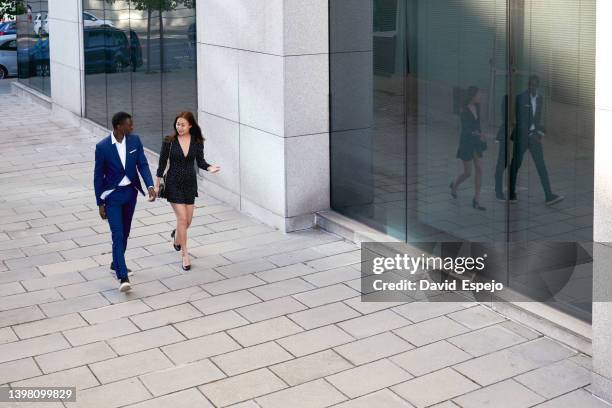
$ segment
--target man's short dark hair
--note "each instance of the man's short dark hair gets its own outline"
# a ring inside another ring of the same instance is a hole
[[[114,114],[112,118],[112,125],[114,129],[125,122],[128,119],[132,119],[131,115],[125,112],[121,111]]]

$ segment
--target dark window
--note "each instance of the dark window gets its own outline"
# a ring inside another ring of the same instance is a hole
[[[16,51],[17,49],[17,45],[16,40],[13,40],[5,42],[1,45],[0,46],[0,50],[9,51]]]
[[[87,38],[87,46],[92,48],[97,47],[104,47],[105,45],[105,36],[103,31],[101,30],[93,30],[88,32],[86,36]]]

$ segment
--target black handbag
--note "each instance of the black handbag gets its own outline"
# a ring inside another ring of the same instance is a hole
[[[480,137],[480,132],[472,132],[472,135],[477,138],[476,141],[476,145],[479,151],[482,152],[486,151],[488,146],[486,141],[483,141]]]
[[[166,182],[168,170],[169,165],[167,165],[159,187],[158,197],[161,198],[167,199],[167,195]],[[173,141],[171,143],[168,156],[168,164],[170,160],[170,155]]]
[[[486,141],[480,141],[480,148],[481,152],[483,152],[487,150],[488,146]]]
[[[167,199],[166,192],[166,174],[164,174],[164,175],[161,182],[160,183],[158,195],[159,198]]]

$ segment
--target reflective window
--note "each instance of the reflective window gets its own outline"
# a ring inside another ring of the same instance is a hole
[[[152,2],[121,0],[110,2],[102,0],[83,0],[83,38],[84,44],[86,117],[110,128],[110,119],[116,111],[125,111],[133,115],[135,126],[135,132],[140,135],[145,145],[156,152],[161,145],[162,137],[171,132],[174,118],[182,110],[197,112],[195,17],[195,1],[166,2],[169,8],[161,10]]]
[[[49,45],[48,20],[48,1],[28,1],[26,9],[26,13],[17,16],[16,21],[17,51],[17,60],[18,80],[23,83],[49,96],[51,95],[50,82]]]
[[[524,294],[557,285],[550,303],[588,320],[591,301],[591,264],[586,264],[571,270],[551,269],[554,274],[567,277],[561,286],[550,282],[551,276],[540,276],[536,281],[520,275],[525,269],[525,250],[538,251],[536,259],[554,259],[553,243],[577,243],[587,255],[593,238],[593,169],[596,0],[330,0],[331,196],[333,209],[405,241],[447,241],[507,243],[507,261],[501,268],[508,284]]]

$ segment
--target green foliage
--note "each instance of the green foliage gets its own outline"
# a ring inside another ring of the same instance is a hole
[[[0,0],[0,17],[6,16],[10,18],[14,18],[15,16],[20,15],[26,13],[26,2],[23,0]]]

